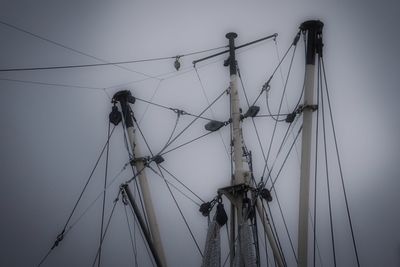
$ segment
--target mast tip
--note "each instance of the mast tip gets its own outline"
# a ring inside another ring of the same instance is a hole
[[[237,37],[238,35],[234,32],[230,32],[226,34],[226,38],[231,39],[233,39]]]
[[[300,30],[304,31],[311,30],[315,30],[317,32],[322,32],[322,27],[323,29],[324,23],[322,21],[318,20],[309,20],[304,22],[299,26]]]

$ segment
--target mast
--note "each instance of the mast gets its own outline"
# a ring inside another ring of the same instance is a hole
[[[244,209],[243,202],[247,197],[247,190],[250,186],[250,175],[249,171],[244,169],[243,154],[243,138],[241,124],[241,119],[240,100],[237,87],[237,68],[235,56],[235,47],[234,40],[237,36],[237,34],[232,32],[225,35],[229,40],[229,57],[227,63],[229,63],[230,71],[230,92],[232,128],[232,136],[234,171],[231,188],[227,190],[223,190],[225,194],[231,201],[233,205],[231,207],[231,225],[230,252],[231,266],[233,266],[234,260],[234,247],[236,230],[235,232],[236,225],[238,234],[239,234],[240,228],[247,220],[246,210]],[[284,266],[281,254],[272,233],[272,230],[266,213],[261,208],[261,200],[257,197],[256,205],[262,223],[267,234],[277,265],[280,267]],[[240,244],[238,247],[239,251],[241,247]],[[239,235],[239,243],[241,242]]]
[[[232,130],[233,160],[234,164],[234,171],[231,183],[232,186],[249,183],[248,174],[245,180],[243,168],[243,152],[242,148],[243,140],[240,117],[240,101],[237,88],[237,68],[235,54],[235,43],[234,39],[238,36],[235,32],[226,33],[226,37],[229,41],[229,57],[227,63],[229,64],[230,76],[230,96],[231,108]],[[233,266],[235,254],[235,245],[236,227],[243,223],[242,208],[242,202],[246,193],[242,192],[241,194],[237,194],[232,200],[231,211],[231,227],[230,250],[231,251],[230,258],[230,264]]]
[[[299,206],[298,240],[298,267],[308,267],[308,234],[309,202],[310,176],[311,151],[311,147],[313,120],[312,112],[317,108],[314,101],[315,81],[315,64],[316,54],[322,52],[322,31],[323,25],[322,21],[312,20],[301,24],[300,29],[307,34],[306,64],[303,115],[302,145],[301,164]]]
[[[134,103],[135,99],[128,90],[126,90],[117,92],[112,99],[120,103],[124,119],[129,141],[131,150],[133,155],[133,163],[136,169],[143,198],[144,206],[148,221],[149,226],[149,230],[157,257],[154,258],[160,263],[159,267],[166,267],[167,265],[166,259],[163,247],[158,225],[153,205],[146,174],[144,170],[145,166],[145,162],[142,157],[137,143],[135,134],[133,113],[129,105]],[[125,192],[129,193],[130,191],[126,189],[127,185],[125,186]]]

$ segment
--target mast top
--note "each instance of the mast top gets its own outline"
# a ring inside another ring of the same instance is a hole
[[[316,54],[319,54],[322,58],[322,50],[323,46],[322,37],[322,30],[324,25],[321,21],[317,20],[310,20],[304,22],[300,25],[299,29],[305,33],[306,31],[307,33],[307,41],[306,64],[309,65],[315,65],[315,62]]]
[[[226,66],[230,65],[230,75],[236,75],[237,73],[236,63],[235,52],[235,43],[234,39],[237,38],[238,35],[237,34],[233,32],[230,32],[226,34],[226,38],[229,39],[229,56],[228,60],[223,64]]]
[[[305,31],[314,31],[319,34],[322,33],[322,28],[323,30],[324,23],[319,20],[309,20],[304,22],[299,26],[300,30]]]
[[[237,33],[234,32],[230,32],[228,33],[224,36],[228,39],[233,39],[237,38],[238,34],[237,36]]]

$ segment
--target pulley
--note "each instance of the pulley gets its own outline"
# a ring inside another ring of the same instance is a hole
[[[294,120],[296,116],[296,112],[291,112],[293,113],[288,114],[285,120],[285,122],[290,123],[292,123]]]
[[[174,64],[175,69],[178,71],[179,71],[181,64],[179,60],[180,60],[180,56],[176,56]]]
[[[220,226],[222,226],[227,223],[228,217],[224,208],[224,206],[220,201],[217,205],[216,216],[216,220]]]
[[[120,111],[119,111],[117,106],[114,105],[112,108],[112,110],[109,115],[109,119],[111,123],[115,124],[113,125],[118,125],[122,120],[122,115]]]
[[[164,158],[160,155],[157,155],[153,157],[152,160],[153,161],[158,165],[159,164],[163,162],[164,162]]]
[[[262,189],[261,189],[260,193],[261,197],[267,201],[267,202],[271,202],[272,200],[272,196],[269,190],[265,188],[264,188]]]
[[[207,217],[209,214],[213,206],[211,202],[206,202],[202,204],[201,203],[199,210],[202,214],[203,216]]]

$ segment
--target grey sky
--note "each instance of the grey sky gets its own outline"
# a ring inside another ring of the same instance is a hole
[[[308,19],[321,19],[324,23],[325,61],[350,205],[362,266],[400,266],[399,196],[400,121],[397,116],[399,112],[398,67],[400,40],[397,29],[399,4],[394,1],[251,1],[201,1],[8,1],[0,0],[0,19],[34,33],[107,61],[114,61],[174,55],[226,45],[225,33],[232,30],[238,33],[239,44],[277,32],[281,56],[292,40],[300,23]],[[151,98],[160,81],[152,79],[137,83],[129,83],[145,76],[111,66],[86,69],[11,73],[0,73],[0,109],[2,128],[0,132],[0,266],[35,266],[61,229],[105,141],[110,100],[103,89],[111,95],[118,89],[131,89],[134,95],[147,99]],[[167,156],[165,166],[208,201],[214,196],[217,188],[228,184],[229,162],[218,133],[208,138]],[[34,38],[0,24],[0,68],[96,63],[93,59]],[[170,266],[198,266],[200,258],[162,181],[156,175],[150,175],[150,181],[156,195],[155,200]],[[89,266],[97,248],[101,205],[98,201],[92,210],[77,224],[51,256],[45,266]],[[160,82],[154,101],[198,114],[207,104],[194,71]],[[272,40],[241,53],[238,58],[250,99],[254,99],[277,63],[275,47]],[[104,266],[128,266],[133,261],[123,207],[118,205],[104,250]],[[146,105],[139,103],[134,108],[152,149],[158,151],[167,140],[175,119],[174,114],[150,107],[142,119]],[[297,232],[297,171],[289,169],[277,186],[292,235]],[[340,191],[336,188],[334,201],[341,266],[351,266],[354,260]],[[198,69],[209,99],[214,99],[228,84],[230,78],[220,62]],[[198,207],[180,195],[176,194],[200,244],[205,243],[206,221],[197,211]],[[127,160],[121,129],[117,129],[111,143],[109,178],[113,178]],[[103,160],[77,212],[81,213],[101,190],[104,177]],[[130,69],[153,75],[174,72],[172,61],[129,65]],[[252,127],[249,122],[244,133],[247,145],[254,151],[256,171],[259,176],[262,163]],[[296,64],[288,103],[295,101],[303,73],[302,64]],[[108,192],[107,214],[121,182],[130,177],[126,170]],[[228,103],[226,97],[212,110],[217,119],[226,120]],[[321,233],[321,253],[326,260],[330,260],[329,234]],[[87,89],[7,81],[2,79],[11,79],[92,87]],[[182,142],[203,133],[201,122],[183,137]],[[182,60],[182,70],[189,69],[194,58]],[[182,129],[191,119],[184,116],[178,127]],[[142,264],[149,264],[145,252],[141,246]],[[298,159],[292,156],[290,165],[295,167]],[[274,85],[280,89],[281,82],[278,76]],[[268,122],[261,128],[267,130],[273,123]],[[303,55],[298,50],[297,60]],[[148,154],[142,142],[142,151]],[[225,129],[221,136],[228,137]]]

